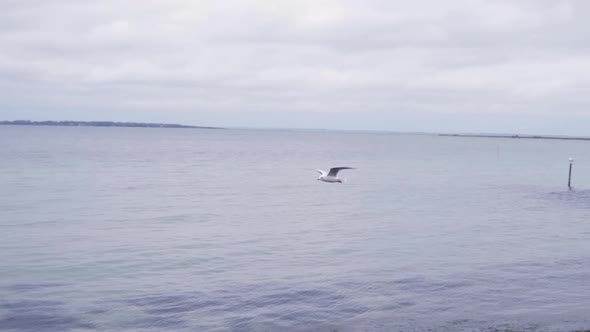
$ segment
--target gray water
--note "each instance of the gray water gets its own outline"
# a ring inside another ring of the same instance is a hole
[[[498,330],[563,331],[590,327],[590,142],[397,135],[382,133],[113,128],[12,127],[0,127],[0,329],[19,331],[161,331],[493,331]],[[340,173],[347,181],[341,185],[319,182],[314,168],[357,167]],[[567,191],[567,158],[574,155],[574,191]]]

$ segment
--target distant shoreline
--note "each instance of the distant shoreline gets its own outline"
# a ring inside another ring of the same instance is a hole
[[[14,121],[0,121],[0,125],[10,125],[33,126],[63,126],[82,127],[86,126],[97,127],[123,127],[146,128],[183,128],[206,129],[224,129],[219,127],[193,126],[176,124],[156,123],[147,123],[125,122],[101,121],[41,121],[19,120]]]
[[[524,139],[540,139],[561,140],[575,140],[590,141],[590,137],[579,137],[557,136],[531,135],[510,135],[488,134],[438,134],[438,136],[457,137],[467,137],[490,138],[501,138]]]

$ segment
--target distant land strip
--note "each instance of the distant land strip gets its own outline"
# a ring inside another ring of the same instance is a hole
[[[525,139],[541,139],[562,140],[577,140],[590,141],[590,137],[580,137],[558,136],[531,135],[511,135],[489,134],[437,134],[440,136],[463,137],[469,137],[492,138],[502,138]]]
[[[81,126],[104,127],[128,127],[151,128],[186,128],[209,129],[223,129],[218,127],[194,126],[174,124],[154,123],[119,122],[105,121],[41,121],[19,120],[14,121],[0,121],[0,125],[16,125],[39,126]]]

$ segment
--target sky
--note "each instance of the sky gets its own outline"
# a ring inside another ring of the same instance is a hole
[[[262,128],[311,128],[421,132],[467,132],[590,135],[590,1],[528,0],[459,0],[277,1],[119,0],[3,0],[0,15],[0,120],[97,120],[177,123],[210,126]]]

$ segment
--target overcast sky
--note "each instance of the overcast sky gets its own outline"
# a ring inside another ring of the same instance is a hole
[[[316,128],[446,132],[503,132],[590,135],[590,1],[526,0],[516,1],[468,0],[356,1],[210,1],[176,0],[2,0],[0,14],[0,120],[98,120],[164,122],[214,126]]]

